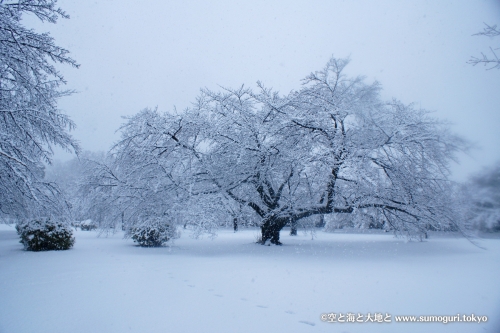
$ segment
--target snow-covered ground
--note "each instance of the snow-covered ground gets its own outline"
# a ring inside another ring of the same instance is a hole
[[[258,231],[246,229],[235,233],[224,229],[214,241],[208,238],[194,240],[186,232],[169,248],[139,248],[120,234],[97,238],[95,232],[77,231],[75,248],[67,251],[29,252],[23,250],[13,227],[0,225],[0,333],[38,332],[259,332],[498,332],[500,309],[500,239],[479,239],[482,250],[462,238],[437,235],[425,242],[406,242],[387,234],[324,233],[317,232],[313,241],[310,234],[293,237],[282,231],[283,247],[254,245]],[[396,323],[395,315],[453,315],[458,314],[488,316],[488,323]],[[321,321],[320,314],[333,312],[339,314],[391,314],[392,323],[327,323]]]

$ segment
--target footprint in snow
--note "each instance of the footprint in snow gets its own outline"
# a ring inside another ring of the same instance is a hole
[[[259,305],[257,305],[257,307],[262,308],[269,308],[267,306]]]
[[[296,314],[292,311],[285,311],[285,313],[290,314]]]
[[[299,321],[299,323],[301,323],[306,324],[311,326],[315,326],[315,323],[314,323],[307,321]]]
[[[240,300],[244,301],[248,301],[247,300],[246,298],[240,298]]]
[[[194,287],[196,286],[194,285],[188,285],[188,286],[193,288]]]

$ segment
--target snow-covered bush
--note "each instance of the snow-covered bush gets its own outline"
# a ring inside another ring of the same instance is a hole
[[[130,237],[142,247],[159,247],[163,245],[168,241],[179,237],[179,234],[175,226],[164,219],[158,217],[154,217],[146,220],[139,224],[133,227],[128,230],[126,236]]]
[[[49,218],[40,218],[17,224],[16,229],[21,238],[20,244],[21,242],[26,250],[33,251],[62,250],[66,250],[70,248],[74,245],[75,240],[72,234],[72,229],[67,223],[54,221]]]
[[[79,225],[81,230],[83,231],[87,231],[96,230],[98,226],[97,225],[93,220],[89,219],[82,221]]]

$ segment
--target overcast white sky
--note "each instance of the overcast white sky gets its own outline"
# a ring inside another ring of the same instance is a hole
[[[339,57],[351,56],[352,61],[347,72],[353,75],[366,75],[368,83],[376,79],[383,84],[385,98],[397,98],[406,103],[415,102],[420,107],[435,111],[435,116],[451,121],[455,131],[477,144],[478,148],[461,158],[461,165],[454,168],[455,179],[464,179],[468,174],[500,160],[500,70],[486,70],[482,67],[467,65],[467,60],[492,46],[500,48],[500,39],[470,36],[484,28],[483,22],[500,25],[500,2],[495,0],[431,1],[390,0],[344,1],[337,0],[325,1],[236,1],[232,0],[190,1],[140,1],[118,0],[85,1],[59,0],[58,5],[72,17],[68,20],[60,20],[57,25],[40,24],[27,17],[24,24],[37,30],[50,32],[57,44],[71,50],[71,56],[81,64],[80,69],[61,67],[70,88],[79,92],[60,101],[59,105],[78,125],[73,134],[85,150],[107,150],[120,136],[115,132],[123,121],[121,116],[132,115],[146,107],[157,107],[164,111],[185,108],[193,102],[202,87],[217,89],[217,85],[234,87],[243,84],[254,87],[257,79],[283,93],[300,88],[300,80],[312,71],[321,69],[332,55]],[[69,158],[58,152],[55,158],[64,159]]]

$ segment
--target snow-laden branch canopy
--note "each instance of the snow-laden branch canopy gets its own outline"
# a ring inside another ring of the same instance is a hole
[[[52,147],[58,146],[71,151],[79,151],[78,145],[67,132],[74,128],[74,123],[57,109],[57,100],[62,96],[69,95],[70,91],[59,90],[60,85],[65,83],[63,77],[52,64],[61,63],[77,67],[77,63],[68,56],[68,51],[56,45],[52,37],[45,33],[41,34],[26,28],[21,23],[22,14],[28,12],[33,14],[43,21],[55,23],[58,17],[68,17],[61,9],[55,7],[56,0],[16,1],[1,0],[0,5],[0,213],[15,216],[45,216],[61,213],[61,204],[58,198],[58,190],[54,185],[43,181],[43,163],[50,163],[53,154]]]
[[[363,77],[349,77],[343,72],[349,60],[332,58],[324,69],[306,76],[301,89],[283,96],[259,83],[257,92],[249,88],[225,89],[218,92],[203,90],[193,107],[175,115],[147,109],[128,119],[122,128],[122,138],[111,151],[113,162],[96,177],[94,191],[107,191],[109,199],[105,205],[118,204],[114,220],[121,214],[133,224],[152,214],[174,217],[187,223],[210,221],[215,225],[218,219],[230,218],[233,206],[242,206],[260,220],[263,242],[269,239],[279,244],[279,232],[285,224],[315,215],[336,214],[355,216],[407,237],[422,237],[429,230],[456,230],[460,228],[459,217],[454,212],[451,196],[453,187],[449,179],[449,164],[453,161],[455,153],[465,147],[465,141],[450,132],[446,123],[432,117],[429,112],[394,100],[387,102],[380,100],[380,83],[367,84]]]

